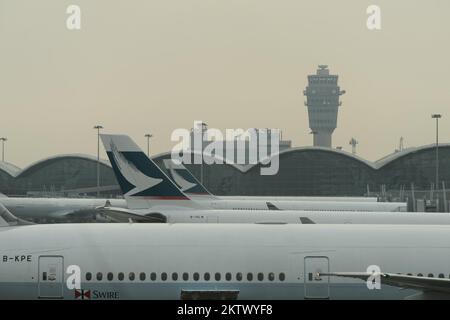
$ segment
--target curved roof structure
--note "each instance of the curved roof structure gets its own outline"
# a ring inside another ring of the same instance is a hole
[[[203,167],[198,164],[186,164],[187,168],[198,178],[203,176],[205,185],[212,193],[220,195],[294,195],[339,195],[352,196],[364,194],[367,190],[379,190],[381,185],[398,190],[399,186],[414,184],[418,188],[426,189],[434,182],[435,172],[435,144],[406,149],[390,154],[376,161],[369,161],[343,150],[309,146],[286,149],[279,153],[279,171],[274,175],[261,175],[260,168],[265,164],[227,164],[224,158],[210,156],[211,163]],[[97,157],[83,154],[62,154],[39,160],[21,169],[11,164],[0,162],[0,192],[11,195],[22,195],[32,192],[37,193],[52,190],[63,192],[94,192],[97,184],[96,167]],[[100,186],[110,188],[105,193],[115,192],[114,186],[118,187],[111,165],[108,161],[100,160]],[[450,144],[440,144],[440,179],[450,185]],[[159,166],[165,168],[161,160],[171,158],[171,152],[166,152],[151,157]],[[190,156],[196,153],[190,151]]]
[[[62,155],[57,155],[48,157],[34,162],[18,172],[15,176],[21,176],[25,174],[27,172],[45,164],[51,162],[58,160],[69,159],[77,159],[86,160],[94,162],[97,162],[97,158],[93,156],[84,154],[60,154]],[[106,160],[100,159],[101,164],[106,166],[111,167],[110,163]]]
[[[436,145],[425,145],[393,153],[376,161],[369,161],[346,151],[321,147],[302,147],[286,149],[279,153],[279,169],[276,175],[268,176],[261,175],[260,168],[264,165],[260,163],[244,165],[238,164],[230,164],[222,165],[216,162],[212,165],[202,167],[198,164],[186,164],[187,168],[198,178],[203,176],[205,185],[212,193],[220,195],[313,195],[361,195],[369,190],[379,190],[381,185],[398,190],[399,186],[414,184],[418,188],[427,189],[434,180],[435,174],[434,149]],[[450,161],[450,144],[440,144],[440,179],[450,185],[450,166],[444,165]],[[163,167],[162,160],[171,157],[171,153],[167,152],[152,157],[156,163]]]
[[[20,168],[10,163],[0,161],[0,171],[2,171],[13,177],[17,176],[18,174],[21,170]]]
[[[328,152],[345,156],[373,169],[378,169],[398,159],[409,155],[415,153],[429,149],[435,148],[435,144],[421,146],[408,148],[401,151],[390,154],[374,162],[362,158],[358,156],[343,150],[312,146],[291,148],[281,151],[278,155],[281,157],[286,154],[308,151],[319,151]],[[36,161],[22,169],[8,162],[0,162],[0,171],[2,171],[13,177],[20,176],[33,169],[51,161],[60,160],[71,158],[86,160],[96,162],[97,157],[85,154],[76,154],[64,154],[52,156]],[[210,160],[214,158],[225,163],[235,168],[244,173],[248,171],[255,166],[261,165],[259,164],[241,164],[227,163],[225,158],[216,156],[210,156]],[[171,152],[164,152],[151,157],[154,159],[165,158],[170,156]],[[110,168],[111,166],[108,160],[100,159],[100,163]],[[439,144],[439,148],[446,148],[450,147],[450,143]],[[191,152],[191,154],[195,154],[195,152]],[[278,154],[276,154],[271,156],[273,157]]]
[[[407,148],[401,151],[390,154],[378,160],[373,164],[375,164],[375,168],[380,168],[402,157],[408,156],[408,155],[412,154],[429,149],[436,148],[436,144],[428,144],[430,145],[426,145],[417,147],[413,147]],[[450,147],[450,143],[442,143],[444,144],[439,144],[439,149],[446,148]]]
[[[278,154],[280,157],[287,154],[306,151],[322,151],[342,155],[359,162],[374,169],[378,169],[402,157],[418,152],[433,148],[435,148],[435,144],[421,146],[408,148],[401,151],[390,154],[374,162],[362,158],[358,156],[343,150],[309,146],[305,147],[290,148],[282,151]],[[36,161],[22,169],[8,162],[0,162],[0,171],[3,171],[13,177],[19,176],[34,168],[41,166],[51,161],[60,160],[71,158],[86,160],[96,162],[97,158],[91,155],[74,153],[76,154],[64,154],[52,156]],[[260,164],[246,164],[248,165],[230,163],[226,163],[225,158],[215,156],[211,156],[211,158],[215,158],[237,169],[242,172],[247,172],[253,167]],[[171,154],[171,152],[164,152],[151,157],[154,159],[165,158]],[[100,159],[100,163],[110,168],[111,166],[108,160]],[[450,147],[450,143],[439,144],[439,148],[446,148]],[[276,154],[271,156],[273,157],[277,155]],[[190,152],[193,154],[196,152]]]
[[[436,147],[435,144],[421,146],[408,148],[398,152],[395,152],[373,162],[362,158],[349,152],[342,150],[322,147],[310,146],[286,149],[278,153],[280,157],[287,154],[308,151],[322,151],[345,156],[369,167],[373,169],[379,169],[388,164],[402,157],[408,156],[408,155]],[[255,166],[260,164],[251,164],[243,165],[241,164],[227,163],[223,157],[211,156],[211,158],[215,158],[237,169],[242,172],[246,172]],[[151,157],[154,159],[165,158],[171,154],[170,152],[164,152]],[[439,144],[439,149],[450,147],[450,143],[445,143],[443,144]],[[195,154],[197,152],[191,152],[191,154]],[[276,154],[271,156],[274,157],[278,155]]]

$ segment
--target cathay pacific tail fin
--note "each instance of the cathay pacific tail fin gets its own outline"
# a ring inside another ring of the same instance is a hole
[[[174,184],[170,179],[136,144],[129,136],[123,135],[111,135],[103,134],[100,135],[117,180],[124,196],[130,209],[143,209],[161,205],[166,205],[190,208],[202,208],[199,204],[193,201]]]
[[[176,163],[171,159],[164,159],[163,161],[169,175],[172,180],[183,192],[192,197],[199,197],[207,199],[213,199],[217,200],[218,198],[209,192],[199,180],[181,163],[180,164]]]

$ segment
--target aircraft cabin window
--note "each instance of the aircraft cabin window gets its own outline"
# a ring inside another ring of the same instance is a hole
[[[275,277],[275,274],[272,272],[268,274],[268,277],[269,281],[274,281]]]
[[[280,273],[279,276],[279,280],[283,282],[284,280],[285,282],[285,274],[284,273]]]
[[[419,277],[423,277],[423,274],[422,273],[418,273],[417,276]]]
[[[121,271],[118,275],[118,279],[119,281],[123,281],[124,279],[124,273],[122,272]]]
[[[219,273],[215,273],[215,279],[216,281],[220,281],[221,279],[221,274]]]
[[[161,274],[161,279],[162,281],[166,281],[167,279],[167,272],[166,274],[165,272]]]
[[[407,273],[408,276],[412,276],[412,273]]]
[[[92,277],[92,273],[88,272],[89,273],[86,273],[85,277],[86,281],[91,281]]]
[[[262,273],[258,273],[258,277],[257,275],[259,281],[263,281],[264,279],[264,274]]]
[[[111,272],[110,271],[107,275],[107,279],[108,281],[112,281],[113,279],[113,273]]]
[[[236,274],[236,280],[238,281],[242,281],[243,278],[242,273],[241,274],[240,272]]]
[[[431,278],[435,276],[431,273],[430,274],[429,272],[428,277],[432,277]]]
[[[129,279],[130,281],[134,281],[135,279],[135,273],[134,272],[130,272],[129,275]]]
[[[98,272],[96,276],[96,279],[99,281],[103,280],[102,279],[102,273],[100,272]]]
[[[445,278],[445,275],[442,273],[441,273],[437,276],[440,278]]]
[[[141,281],[145,281],[146,279],[146,274],[143,272],[141,272],[139,276],[139,277]]]
[[[210,279],[210,274],[209,273],[205,273],[204,275],[204,279],[205,281],[209,281]]]
[[[200,274],[196,272],[196,273],[193,274],[193,277],[194,281],[198,281],[200,277],[199,275]]]
[[[173,274],[172,272],[172,279],[173,281],[177,281],[178,279],[178,274],[174,272]]]
[[[227,272],[229,273],[226,273],[225,277],[227,281],[231,281],[232,277],[231,273]]]
[[[150,276],[150,279],[153,281],[155,281],[157,277],[155,272],[152,272]]]
[[[188,281],[189,279],[189,274],[185,272],[184,274],[183,272],[183,279],[184,281]]]
[[[252,281],[253,279],[253,274],[252,273],[248,273],[247,275],[247,279],[248,281]]]

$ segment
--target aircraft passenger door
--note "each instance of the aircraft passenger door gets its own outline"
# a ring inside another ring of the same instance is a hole
[[[320,256],[309,256],[304,258],[304,264],[305,276],[304,281],[305,299],[329,299],[329,276],[320,276],[319,273],[329,273],[329,261],[328,257]]]
[[[63,256],[39,256],[39,268],[38,266],[39,277],[38,290],[39,298],[45,298],[58,299],[63,298],[63,269]]]

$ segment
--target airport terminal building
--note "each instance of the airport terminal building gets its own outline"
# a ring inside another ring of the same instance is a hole
[[[427,145],[396,152],[374,162],[367,161],[353,154],[342,150],[320,147],[308,147],[292,148],[281,151],[279,155],[279,173],[272,176],[260,175],[260,164],[252,165],[217,164],[207,165],[191,164],[185,165],[200,181],[203,176],[203,183],[213,193],[219,195],[321,196],[362,196],[370,192],[378,192],[383,188],[390,190],[410,189],[412,187],[418,190],[429,190],[435,180],[435,145]],[[78,154],[55,156],[41,160],[21,169],[11,164],[0,162],[0,192],[12,196],[95,196],[98,190],[96,177],[97,163],[96,157]],[[120,196],[120,191],[109,162],[102,160],[100,164],[100,195],[108,197]],[[441,144],[439,148],[439,180],[450,186],[450,144]],[[163,169],[163,159],[171,158],[169,152],[152,157]]]
[[[429,193],[436,189],[442,189],[441,182],[450,187],[450,144],[439,144],[439,187],[434,186],[436,175],[436,144],[404,149],[393,153],[375,162],[368,161],[354,154],[332,147],[332,134],[337,125],[337,114],[341,105],[340,96],[345,93],[338,84],[338,75],[332,75],[327,65],[319,65],[315,74],[308,75],[308,85],[303,92],[306,97],[305,105],[308,109],[309,120],[314,146],[291,148],[291,141],[279,140],[279,172],[275,175],[260,175],[261,164],[214,164],[210,165],[186,164],[187,168],[214,194],[221,195],[300,196],[350,196],[377,195],[385,190],[425,190]],[[109,161],[100,160],[100,183],[97,187],[97,158],[89,155],[77,154],[55,156],[40,160],[22,169],[10,163],[0,162],[0,192],[7,195],[28,196],[67,196],[71,197],[88,196],[116,197],[121,195]],[[201,150],[214,143],[206,138],[207,124],[200,122],[191,131],[191,139],[197,135],[201,137]],[[163,170],[163,160],[170,157],[169,152],[152,157]],[[258,133],[267,132],[270,137],[271,131],[267,129],[256,129]],[[240,150],[236,141],[232,141],[235,152]],[[224,152],[224,159],[233,159]],[[244,146],[247,157],[249,145]],[[268,139],[265,146],[271,149]],[[197,150],[194,145],[189,150]]]

